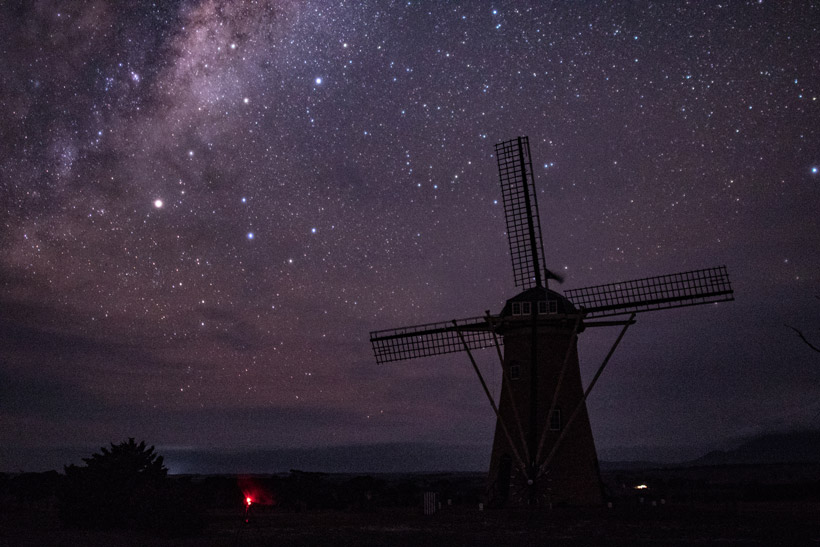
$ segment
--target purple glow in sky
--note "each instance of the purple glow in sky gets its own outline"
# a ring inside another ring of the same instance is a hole
[[[643,315],[626,337],[587,404],[601,459],[692,457],[755,433],[818,425],[820,373],[816,357],[783,323],[818,332],[820,247],[818,4],[811,2],[646,3],[410,2],[275,2],[177,1],[117,6],[105,1],[57,2],[43,0],[0,7],[0,154],[3,230],[0,239],[0,470],[59,468],[66,447],[96,448],[134,436],[162,449],[220,451],[404,444],[459,449],[488,460],[495,419],[463,354],[377,367],[367,340],[370,330],[498,312],[514,293],[493,144],[522,134],[530,137],[548,267],[565,275],[564,289],[725,264],[734,280],[736,303]],[[617,333],[599,329],[581,336],[582,373],[587,382]],[[478,356],[492,388],[500,389],[500,373],[493,351]],[[455,459],[453,468],[483,466]]]

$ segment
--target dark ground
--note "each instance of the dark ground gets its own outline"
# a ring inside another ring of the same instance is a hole
[[[349,476],[310,475],[314,488],[319,483],[324,494],[365,482],[369,484],[366,498],[347,498],[345,508],[310,507],[306,504],[253,505],[246,523],[241,503],[224,503],[225,497],[212,496],[222,502],[209,504],[207,526],[200,535],[190,538],[175,538],[121,531],[83,531],[62,528],[53,498],[27,499],[6,495],[0,507],[0,546],[129,546],[350,545],[441,545],[445,546],[536,545],[606,545],[611,546],[656,545],[820,545],[820,465],[742,466],[616,471],[608,471],[603,475],[613,507],[519,510],[477,509],[483,476],[455,474],[379,477],[376,483]],[[399,506],[386,496],[393,484],[407,485],[411,477],[417,487],[409,505]],[[418,493],[436,487],[441,493],[442,508],[437,514],[424,516]],[[636,484],[647,484],[648,489],[634,490]],[[265,478],[256,478],[257,484],[265,487]],[[231,478],[220,478],[227,485]]]
[[[447,546],[534,545],[605,545],[609,546],[652,545],[820,545],[820,505],[752,504],[729,507],[701,506],[582,510],[559,509],[549,513],[532,514],[527,511],[483,511],[464,507],[448,508],[434,516],[423,516],[418,510],[382,509],[365,513],[331,511],[293,513],[275,510],[258,515],[246,524],[238,513],[212,513],[209,526],[201,536],[192,538],[164,538],[132,532],[111,532],[66,530],[60,529],[55,515],[37,511],[3,513],[0,544],[8,546],[63,546],[67,547],[115,545],[130,546],[184,546],[283,545],[298,546],[321,545],[443,545]]]

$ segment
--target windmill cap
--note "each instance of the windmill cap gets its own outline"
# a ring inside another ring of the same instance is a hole
[[[529,315],[529,313],[525,313],[521,304],[528,303],[532,306],[535,306],[535,310],[538,314],[553,315],[557,314],[566,315],[573,315],[579,313],[570,300],[560,293],[541,287],[532,287],[507,300],[505,305],[500,314],[501,317],[507,317],[519,315]]]

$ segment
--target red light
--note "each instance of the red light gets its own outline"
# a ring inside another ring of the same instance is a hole
[[[249,506],[247,507],[251,506],[252,502],[253,502],[252,498],[248,496],[248,497],[245,498],[246,505]]]

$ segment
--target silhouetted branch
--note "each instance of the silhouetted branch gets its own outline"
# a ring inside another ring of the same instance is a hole
[[[812,344],[805,336],[802,331],[790,325],[785,324],[785,326],[795,331],[802,341],[812,349],[816,352],[820,353],[820,349]]]

